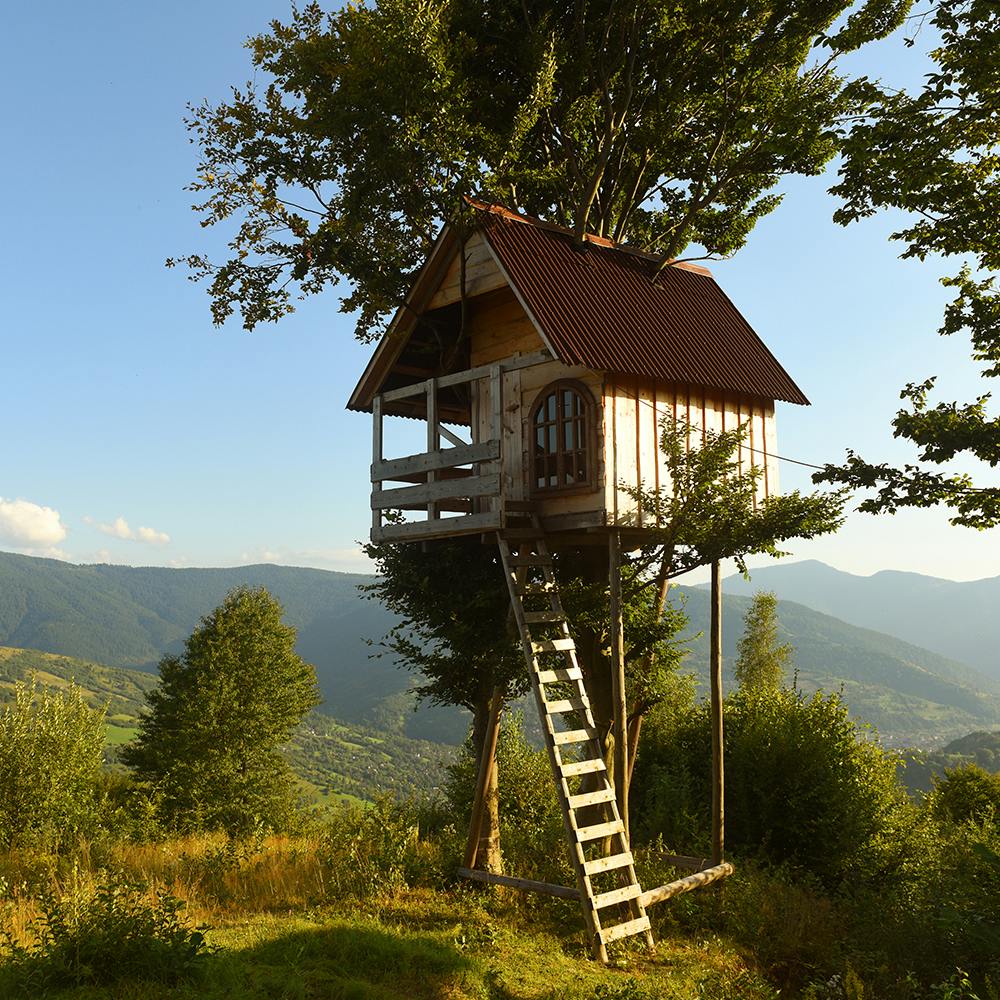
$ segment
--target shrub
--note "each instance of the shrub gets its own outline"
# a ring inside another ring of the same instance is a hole
[[[75,686],[66,693],[39,691],[32,685],[16,684],[14,700],[0,712],[0,843],[8,848],[20,846],[57,849],[72,839],[92,832],[98,820],[96,785],[102,766],[104,743],[104,712],[91,709]]]
[[[87,985],[105,985],[126,981],[152,981],[172,985],[193,977],[206,953],[204,936],[184,923],[181,916],[183,904],[162,888],[151,894],[148,885],[108,875],[94,891],[84,891],[76,878],[71,893],[59,898],[51,888],[43,890],[38,899],[42,914],[31,928],[36,941],[27,947],[6,936],[7,957],[0,969],[0,985],[5,985],[11,995],[35,996],[54,989]]]
[[[726,788],[726,841],[731,850],[805,868],[830,888],[846,878],[874,877],[898,863],[899,837],[905,797],[895,778],[895,760],[874,741],[863,737],[838,696],[818,693],[808,698],[799,691],[786,690],[737,692],[725,704]],[[650,724],[637,764],[634,797],[637,832],[649,838],[661,833],[666,842],[687,853],[707,850],[710,821],[710,730],[707,705],[701,704],[672,726]]]
[[[346,806],[335,813],[320,847],[320,857],[327,871],[328,891],[333,898],[355,897],[362,898],[389,894],[414,882],[423,870],[418,822],[414,808],[385,796],[370,807]]]
[[[497,776],[500,824],[500,843],[505,862],[512,872],[548,881],[573,880],[568,863],[561,814],[546,752],[533,748],[525,738],[521,712],[504,714],[497,745]],[[445,788],[446,807],[454,819],[456,826],[464,832],[468,828],[477,773],[475,755],[469,741],[455,763],[449,767]]]
[[[938,819],[952,823],[996,824],[1000,819],[1000,774],[991,774],[975,764],[968,765],[946,770],[944,778],[936,778],[929,800],[931,810]]]

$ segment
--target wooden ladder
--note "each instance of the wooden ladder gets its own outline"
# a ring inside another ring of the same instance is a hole
[[[561,603],[551,557],[538,514],[531,513],[531,527],[510,527],[498,534],[499,548],[551,765],[570,848],[570,854],[593,952],[600,961],[607,962],[607,944],[632,935],[643,934],[651,951],[654,946],[649,920],[641,900],[642,890],[636,878],[633,859],[587,697],[569,624]]]

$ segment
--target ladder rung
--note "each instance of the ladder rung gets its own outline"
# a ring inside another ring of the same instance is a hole
[[[614,789],[609,787],[601,790],[569,796],[568,801],[570,808],[576,809],[608,802],[614,801],[615,797]]]
[[[551,557],[547,555],[530,554],[518,555],[511,554],[508,560],[509,565],[514,567],[537,566],[549,566],[551,563]]]
[[[553,639],[532,641],[531,646],[533,653],[555,652],[575,650],[575,641],[570,637]]]
[[[558,623],[564,621],[564,616],[561,612],[552,610],[547,610],[543,611],[524,611],[524,619],[527,624],[550,623]]]
[[[569,682],[582,679],[582,670],[578,667],[565,668],[546,670],[538,670],[537,677],[539,683],[544,684],[563,682]]]
[[[622,923],[601,929],[598,933],[604,944],[632,935],[650,930],[650,924],[648,916],[644,916]]]
[[[578,842],[585,842],[624,832],[624,826],[620,820],[614,820],[609,822],[597,824],[577,829],[576,836]]]
[[[605,770],[606,766],[604,760],[599,758],[566,762],[560,764],[561,773],[565,777],[572,777],[584,774]]]
[[[549,714],[558,714],[583,711],[590,706],[586,698],[579,697],[548,702],[546,702],[546,709]]]
[[[594,738],[591,732],[585,729],[556,732],[552,734],[553,743],[557,746],[572,743],[580,743],[590,740]]]
[[[593,897],[593,904],[596,909],[600,909],[636,898],[642,894],[641,886],[636,883],[614,890],[598,894]]]
[[[588,876],[599,873],[613,870],[631,865],[635,862],[633,856],[630,851],[620,854],[597,858],[584,863],[584,871]]]

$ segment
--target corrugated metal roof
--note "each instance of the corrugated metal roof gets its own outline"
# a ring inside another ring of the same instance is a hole
[[[658,272],[654,258],[593,239],[581,247],[569,232],[485,206],[480,215],[486,237],[515,289],[561,361],[601,371],[650,376],[808,405],[808,400],[705,268],[670,265]]]

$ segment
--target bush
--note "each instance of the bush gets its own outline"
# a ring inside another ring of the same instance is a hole
[[[6,986],[9,995],[36,996],[54,989],[87,985],[105,985],[126,981],[152,981],[172,985],[193,977],[207,951],[203,934],[186,926],[181,917],[182,903],[163,889],[151,893],[147,885],[108,875],[95,891],[85,892],[75,878],[73,891],[61,898],[48,888],[38,896],[42,915],[29,930],[34,933],[35,943],[25,948],[5,932],[8,955],[0,970],[0,985]]]
[[[504,714],[497,745],[497,776],[500,824],[500,843],[506,867],[514,874],[560,883],[572,884],[573,876],[568,863],[561,813],[546,752],[532,747],[525,739],[521,712]],[[468,829],[477,774],[475,755],[469,740],[456,762],[449,767],[444,790],[447,809],[453,818],[456,826],[463,831]]]
[[[944,777],[935,779],[929,802],[933,814],[940,820],[956,824],[968,823],[983,824],[995,824],[1000,822],[1000,774],[991,774],[975,764],[968,765],[946,770]]]
[[[102,767],[104,743],[104,712],[91,709],[75,686],[67,693],[52,693],[19,683],[15,688],[15,700],[0,712],[0,844],[8,848],[23,846],[56,850],[75,838],[92,832],[98,822],[97,783]]]
[[[874,877],[898,864],[905,797],[895,778],[895,760],[876,742],[863,737],[838,696],[818,693],[808,698],[799,691],[784,689],[776,691],[737,692],[725,704],[726,842],[731,850],[761,857],[773,863],[798,865],[832,888],[844,880]],[[650,839],[658,835],[683,853],[708,852],[710,823],[710,729],[707,705],[701,704],[672,725],[648,725],[638,762],[633,794],[637,833]]]
[[[390,797],[384,797],[369,807],[347,806],[335,812],[320,847],[320,857],[328,873],[328,892],[334,898],[365,898],[389,894],[414,883],[425,870],[416,812],[410,805],[400,803]]]

